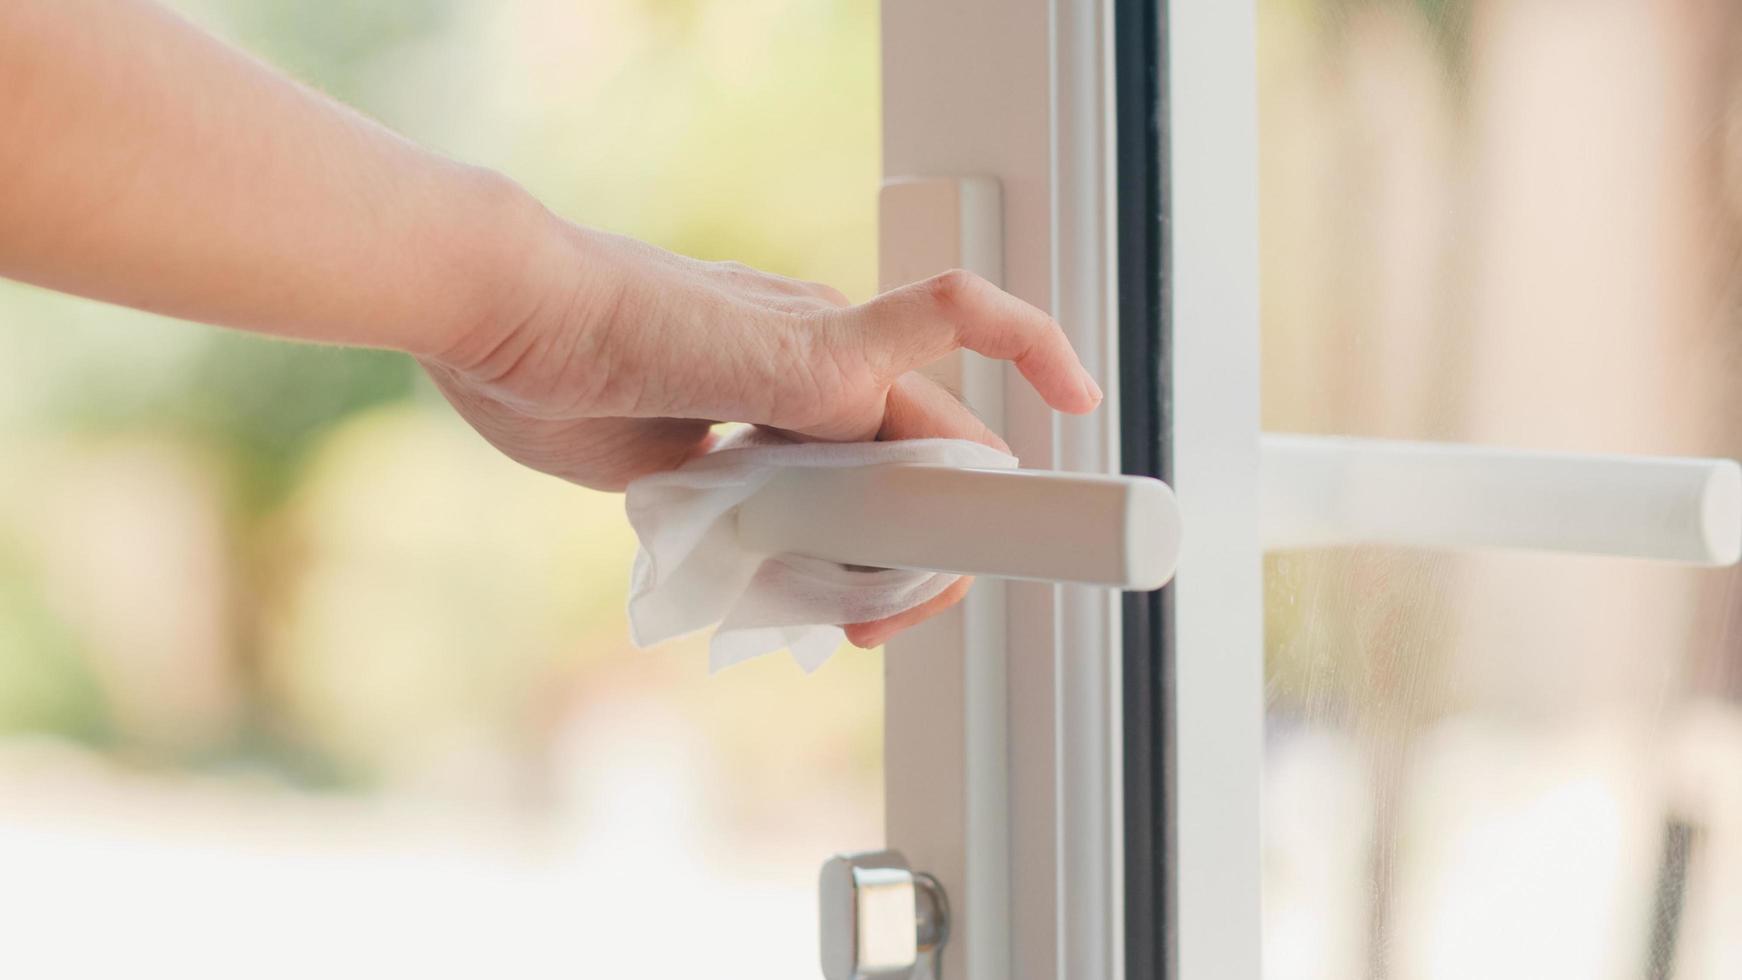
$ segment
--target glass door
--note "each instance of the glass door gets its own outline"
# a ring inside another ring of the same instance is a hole
[[[1734,430],[1737,327],[1739,15],[1720,4],[1274,0],[1235,5],[1182,1],[1119,6],[1121,296],[1127,469],[1171,477],[1189,537],[1172,595],[1125,601],[1127,976],[1707,978],[1736,975],[1742,948],[1729,928],[1742,835],[1730,786],[1738,783],[1734,564],[1742,538],[1742,440]]]
[[[1268,431],[1452,442],[1535,450],[1701,457],[1737,456],[1738,247],[1742,54],[1737,13],[1725,4],[1261,1],[1258,7],[1264,429]],[[1742,784],[1733,570],[1589,555],[1431,549],[1376,543],[1278,550],[1265,560],[1264,952],[1266,977],[1694,978],[1737,975],[1742,958],[1732,921],[1742,816],[1726,787]]]

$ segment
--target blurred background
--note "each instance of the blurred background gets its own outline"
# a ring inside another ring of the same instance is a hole
[[[0,977],[87,976],[172,964],[181,976],[814,976],[813,873],[824,854],[880,841],[880,658],[850,650],[809,679],[778,656],[707,678],[701,642],[634,652],[622,616],[631,543],[618,498],[565,486],[502,461],[461,426],[403,357],[292,346],[154,318],[0,283]],[[1742,456],[1742,12],[1719,0],[1259,0],[1265,422],[1269,430],[1476,442],[1559,450]],[[1267,560],[1266,972],[1273,980],[1742,977],[1742,593],[1735,573],[1561,556],[1464,555],[1370,548],[1277,555]],[[875,278],[878,12],[870,0],[174,0],[189,17],[420,141],[512,174],[563,214],[708,259],[730,257],[868,296]]]
[[[1553,450],[1739,457],[1742,445],[1742,6],[1718,0],[1259,0],[1264,419],[1268,430],[1467,442]],[[1268,769],[1265,784],[1265,964],[1272,980],[1395,978],[1399,980],[1717,980],[1742,976],[1742,598],[1736,573],[1610,559],[1520,554],[1467,555],[1361,548],[1274,555],[1267,562]]]
[[[633,543],[616,496],[591,493],[521,469],[484,447],[401,356],[289,345],[146,316],[0,281],[0,723],[0,977],[100,976],[172,967],[179,976],[585,976],[794,977],[815,975],[814,876],[824,856],[881,842],[881,658],[848,650],[808,679],[783,655],[707,677],[703,641],[638,652],[627,641],[624,608]],[[875,283],[875,195],[879,174],[876,4],[865,0],[173,0],[189,18],[421,142],[513,175],[564,215],[704,258],[732,258],[868,296]]]

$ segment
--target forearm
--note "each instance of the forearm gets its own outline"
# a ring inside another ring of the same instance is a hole
[[[288,336],[431,353],[451,347],[479,318],[496,315],[517,271],[540,247],[543,211],[506,179],[450,162],[242,56],[147,0],[3,0],[0,14],[0,275],[175,316]]]

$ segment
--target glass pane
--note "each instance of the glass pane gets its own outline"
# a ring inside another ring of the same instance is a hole
[[[880,656],[846,651],[813,677],[775,656],[709,678],[700,639],[641,654],[628,644],[624,608],[633,545],[620,500],[525,472],[482,446],[402,357],[269,343],[0,283],[0,813],[0,975],[132,976],[174,963],[177,976],[760,977],[815,974],[815,873],[824,856],[882,840]],[[188,16],[421,141],[512,174],[563,214],[706,258],[734,258],[867,296],[875,284],[875,191],[878,176],[877,9],[873,3],[476,0],[310,3],[299,0],[176,0]]]
[[[1742,7],[1721,3],[1410,0],[1260,0],[1264,419],[1267,430],[1475,443],[1532,449],[1737,457],[1742,443]],[[1268,763],[1265,786],[1265,963],[1269,978],[1726,978],[1742,972],[1742,657],[1735,625],[1742,603],[1736,573],[1610,558],[1362,547],[1271,555],[1267,562]]]

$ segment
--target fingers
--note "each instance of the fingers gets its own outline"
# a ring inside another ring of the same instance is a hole
[[[1010,452],[1008,445],[953,394],[935,382],[917,373],[908,373],[897,379],[888,392],[883,421],[877,435],[879,442],[924,438],[955,438],[979,442],[1004,452]]]
[[[847,639],[857,647],[868,649],[881,645],[894,635],[944,611],[960,602],[967,594],[972,584],[972,578],[963,576],[942,593],[917,607],[884,619],[870,622],[848,625],[844,627]]]
[[[997,288],[980,277],[959,269],[883,294],[855,311],[859,335],[850,339],[861,345],[872,369],[889,378],[929,363],[963,346],[991,358],[1011,361],[1052,408],[1083,414],[1098,406],[1103,394],[1079,360],[1059,325],[1045,312]]]

